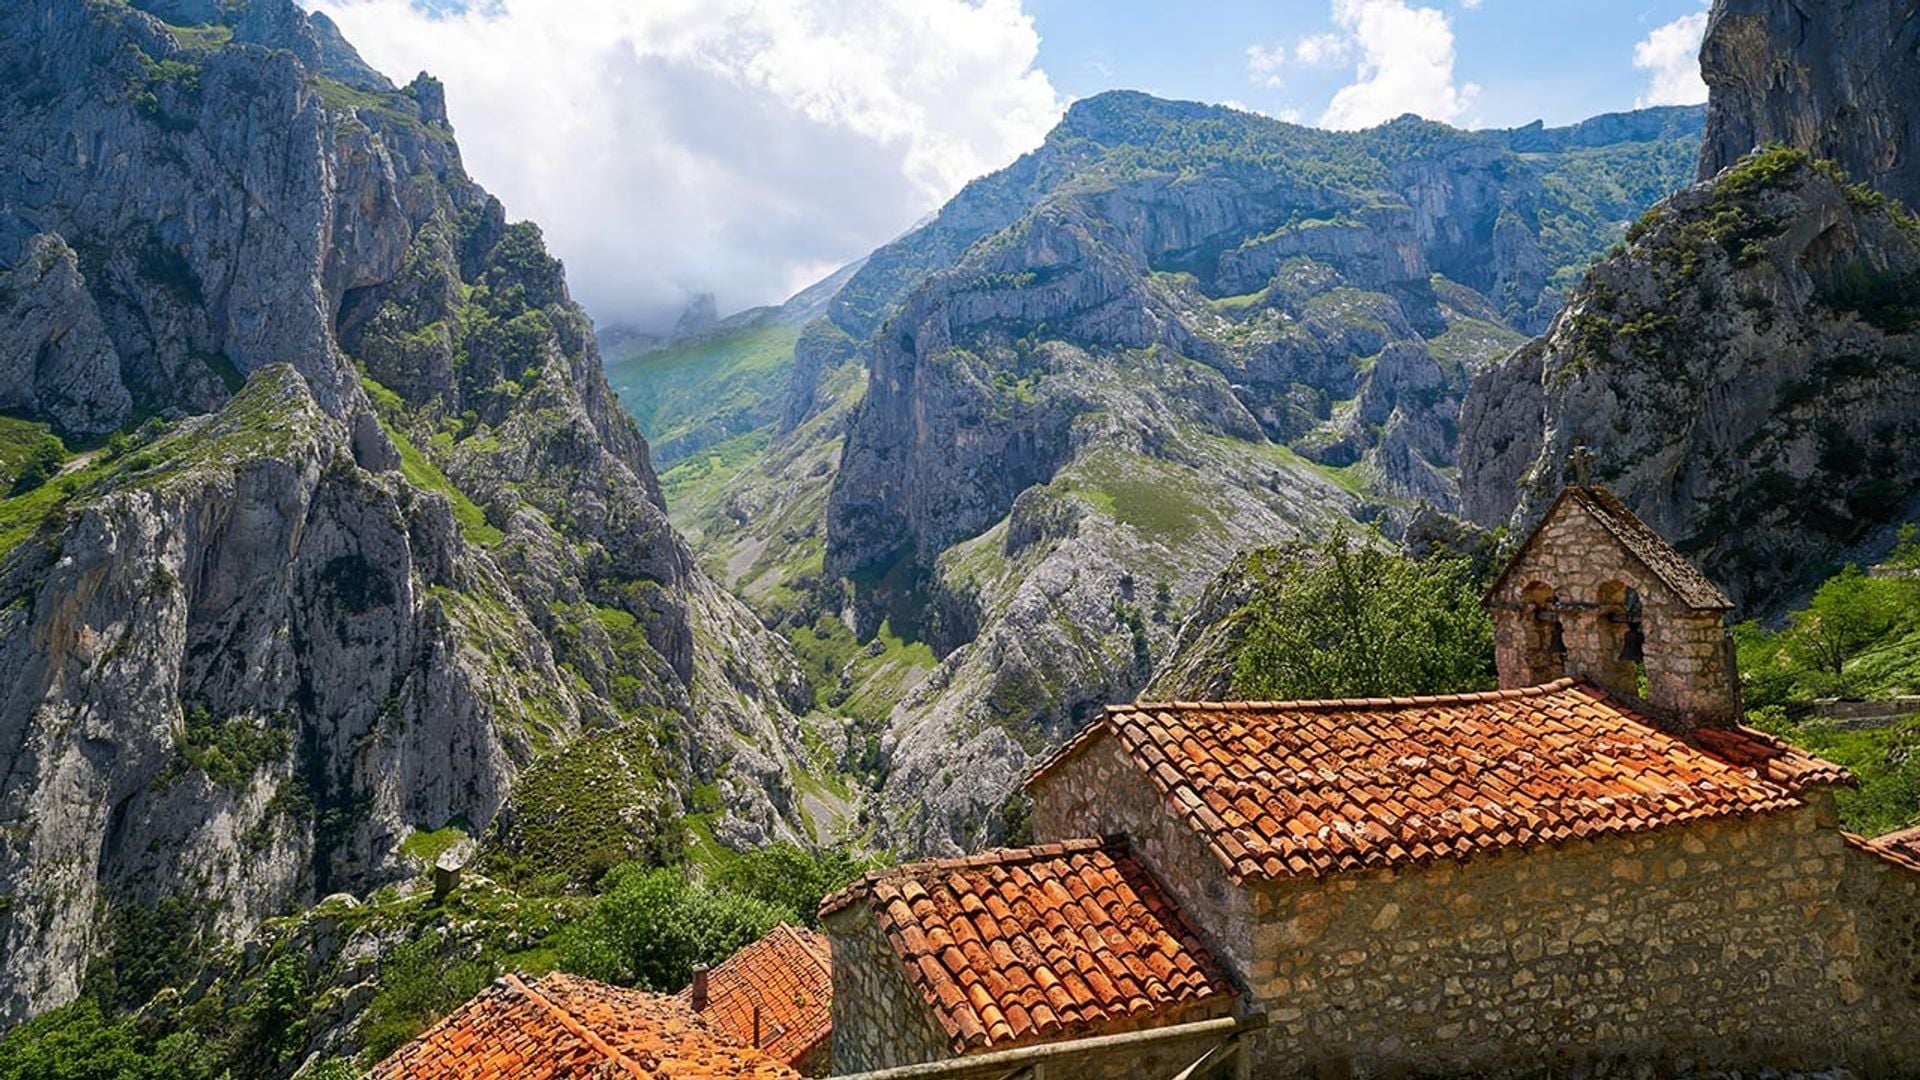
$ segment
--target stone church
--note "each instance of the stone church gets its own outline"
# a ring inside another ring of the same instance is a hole
[[[1910,832],[1868,841],[1839,831],[1833,791],[1854,781],[1845,771],[1743,725],[1723,593],[1602,487],[1566,489],[1490,590],[1501,690],[1445,696],[1333,701],[1132,704],[1113,707],[1028,776],[1039,848],[919,864],[871,875],[823,906],[834,966],[834,1068],[841,1074],[951,1058],[950,1075],[1000,1075],[1076,1044],[1075,1074],[1174,1076],[1189,1060],[1253,1075],[1506,1074],[1641,1067],[1674,1072],[1844,1066],[1874,1076],[1920,1072],[1920,839]]]
[[[1920,1076],[1920,828],[1866,840],[1838,829],[1834,790],[1854,782],[1846,771],[1743,725],[1724,594],[1606,490],[1584,484],[1565,490],[1489,591],[1501,689],[1443,696],[1284,702],[1165,702],[1114,706],[1028,775],[1038,845],[876,871],[823,902],[824,942],[783,927],[674,1000],[555,975],[536,985],[509,979],[390,1058],[381,1077],[602,1076],[710,1077],[867,1074],[867,1080],[954,1078],[1497,1075],[1721,1075],[1844,1067],[1861,1076]]]

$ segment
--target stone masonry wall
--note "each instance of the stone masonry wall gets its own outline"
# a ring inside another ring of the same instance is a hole
[[[1720,613],[1689,609],[1579,505],[1565,502],[1518,555],[1490,604],[1495,626],[1496,660],[1503,688],[1537,685],[1566,675],[1585,678],[1602,687],[1629,696],[1644,696],[1652,705],[1697,723],[1726,723],[1740,716],[1738,681],[1732,661],[1732,646]],[[1620,656],[1625,640],[1625,589],[1637,591],[1641,606],[1645,691],[1639,689],[1639,670]],[[1547,654],[1553,617],[1557,617],[1565,658],[1556,665]]]
[[[1868,988],[1894,1026],[1904,1025],[1909,1031],[1920,1027],[1920,873],[1861,850],[1849,848],[1848,873],[1844,883],[1851,906],[1860,914],[1859,932],[1868,956],[1865,978]]]
[[[1222,865],[1189,824],[1170,808],[1137,765],[1121,750],[1111,735],[1102,734],[1032,784],[1034,837],[1040,843],[1085,837],[1126,835],[1196,932],[1233,973],[1244,972],[1252,958],[1253,896],[1230,881]]]
[[[1818,793],[1807,809],[1669,827],[1648,833],[1516,850],[1455,862],[1278,883],[1261,889],[1249,982],[1273,1024],[1259,1035],[1255,1075],[1537,1074],[1543,1066],[1601,1076],[1616,1071],[1851,1065],[1874,1076],[1920,1070],[1920,1019],[1880,953],[1889,927],[1905,926],[1908,952],[1919,911],[1911,881],[1885,877],[1860,862],[1874,857],[1845,846],[1833,824],[1830,798]]]
[[[831,1008],[833,1073],[843,1074],[944,1059],[951,1056],[951,1043],[919,991],[909,983],[902,963],[864,904],[856,902],[823,920],[830,942],[834,989]]]

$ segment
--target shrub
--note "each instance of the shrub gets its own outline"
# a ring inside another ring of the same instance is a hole
[[[689,983],[694,965],[716,965],[781,922],[798,918],[793,910],[723,888],[690,884],[678,869],[653,869],[632,863],[608,874],[608,885],[591,914],[562,933],[558,948],[560,969],[608,982],[662,992],[675,992]]]
[[[874,860],[857,856],[842,847],[814,853],[784,841],[743,854],[723,867],[716,875],[716,884],[734,892],[796,913],[811,926],[822,899],[853,881],[875,865]]]
[[[58,437],[49,434],[42,437],[34,443],[14,479],[9,495],[16,496],[35,490],[57,475],[66,455],[64,444]]]

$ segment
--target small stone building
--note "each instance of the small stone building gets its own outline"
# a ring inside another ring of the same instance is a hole
[[[1571,486],[1565,489],[1491,588],[1486,601],[1494,616],[1496,660],[1502,688],[1534,686],[1574,674],[1597,687],[1630,698],[1640,698],[1666,718],[1686,726],[1726,726],[1741,718],[1739,683],[1725,617],[1733,605],[1717,587],[1603,487]]]
[[[1062,851],[1114,850],[1094,837],[1124,836],[1135,873],[1172,902],[1161,916],[1233,985],[1205,998],[1265,1021],[1247,1035],[1253,1075],[1605,1074],[1847,1066],[1870,1076],[1920,1073],[1920,833],[1865,839],[1839,831],[1833,790],[1853,781],[1844,770],[1743,726],[1722,594],[1607,491],[1585,485],[1564,492],[1489,593],[1502,690],[1444,696],[1330,701],[1115,705],[1028,776],[1037,836]],[[835,1067],[841,1072],[968,1051],[1007,1033],[981,1017],[1014,965],[995,951],[996,933],[952,937],[976,917],[944,877],[1027,855],[1008,853],[901,869],[891,887],[872,879],[826,907],[835,965]],[[992,886],[1007,909],[1053,890],[1037,877]],[[1172,1017],[1147,1009],[1135,1023],[1168,1024]],[[1047,926],[1071,943],[1083,928]]]

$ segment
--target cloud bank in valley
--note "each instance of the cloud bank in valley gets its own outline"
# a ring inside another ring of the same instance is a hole
[[[695,292],[715,291],[722,310],[773,302],[891,238],[978,176],[1037,146],[1064,106],[1037,60],[1039,37],[1017,0],[646,0],[507,0],[432,11],[406,0],[315,0],[370,62],[400,83],[422,69],[442,78],[468,170],[506,203],[510,217],[536,220],[567,265],[575,295],[600,319],[666,323]]]

